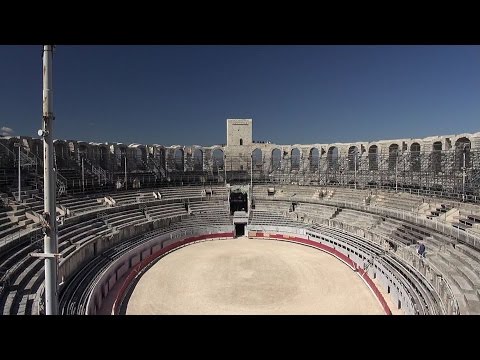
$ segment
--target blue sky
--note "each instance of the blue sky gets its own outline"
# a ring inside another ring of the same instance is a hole
[[[226,143],[226,118],[254,118],[254,138],[279,144],[344,142],[417,137],[480,131],[480,46],[399,46],[323,46],[266,46],[199,46],[68,46],[57,46],[54,58],[54,138],[108,142],[210,145]],[[24,46],[0,46],[0,128],[12,128],[14,134],[34,136],[41,125],[42,62],[40,45]]]

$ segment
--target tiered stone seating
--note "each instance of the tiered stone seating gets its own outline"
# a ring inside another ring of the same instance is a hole
[[[452,289],[455,295],[463,314],[476,313],[477,315],[480,311],[480,263],[476,262],[469,256],[451,247],[446,247],[447,251],[440,251],[428,258],[442,273],[446,278]]]
[[[283,201],[276,201],[260,200],[256,200],[255,203],[255,210],[264,211],[270,212],[281,213],[289,212],[291,209],[291,202]]]
[[[78,214],[100,209],[105,207],[102,203],[97,202],[96,198],[90,198],[66,197],[68,198],[63,198],[58,201],[58,204],[64,206],[72,212]]]
[[[295,212],[300,214],[307,215],[312,218],[321,219],[328,219],[332,217],[336,210],[336,207],[317,204],[303,203],[298,203],[295,208]]]
[[[273,213],[266,211],[257,210],[253,210],[250,214],[250,224],[255,225],[259,225],[282,226],[306,227],[306,225],[277,213]]]
[[[4,237],[16,231],[16,223],[12,221],[8,215],[8,213],[12,211],[11,207],[5,208],[7,207],[3,207],[1,208],[0,209],[0,238]]]
[[[412,197],[409,195],[398,193],[397,194],[393,193],[379,192],[375,198],[375,204],[376,206],[389,208],[413,212],[417,210],[419,205],[423,203],[422,198],[416,197]]]
[[[377,225],[382,221],[380,216],[375,215],[353,210],[347,209],[342,209],[337,216],[332,219],[365,229],[369,229]]]
[[[169,218],[177,216],[188,215],[187,211],[184,204],[180,203],[170,203],[164,204],[147,205],[146,210],[148,216],[152,219]]]
[[[367,191],[344,188],[334,188],[330,196],[326,198],[330,200],[346,202],[353,203],[364,204],[365,200],[369,193]]]
[[[162,200],[165,199],[181,199],[194,198],[198,198],[202,197],[202,192],[206,188],[202,186],[183,186],[181,187],[171,187],[159,188],[158,190],[162,196]]]

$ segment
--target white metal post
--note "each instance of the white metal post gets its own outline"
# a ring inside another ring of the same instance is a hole
[[[56,188],[55,175],[53,169],[54,160],[53,157],[53,101],[52,90],[53,86],[52,75],[52,59],[53,45],[45,45],[43,49],[43,128],[39,131],[43,137],[44,153],[44,215],[46,223],[44,228],[45,234],[44,240],[45,274],[45,310],[47,315],[56,315],[58,312],[58,284],[57,280],[58,264],[58,260],[57,256],[58,250],[57,235],[56,212]]]

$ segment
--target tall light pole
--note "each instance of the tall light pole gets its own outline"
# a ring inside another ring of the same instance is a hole
[[[54,160],[53,157],[53,102],[52,89],[53,87],[52,74],[53,45],[44,45],[43,50],[43,126],[39,133],[43,137],[44,157],[44,217],[45,221],[44,254],[41,255],[45,258],[45,310],[47,315],[54,315],[58,314],[58,284],[57,280],[58,262],[57,224],[56,223],[56,188],[55,175],[53,169]]]
[[[18,192],[17,201],[20,202],[21,202],[21,143],[14,143],[14,147],[18,147]]]

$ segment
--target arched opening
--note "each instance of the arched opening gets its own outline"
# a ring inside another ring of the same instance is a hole
[[[75,153],[75,143],[71,141],[69,142],[68,143],[68,149],[70,157],[73,158]]]
[[[337,148],[333,146],[329,148],[327,154],[327,159],[328,169],[332,170],[336,170],[338,166],[338,148]]]
[[[220,169],[223,170],[224,166],[224,153],[220,148],[219,150],[218,148],[214,150],[212,154],[213,164],[213,168],[216,170]]]
[[[183,149],[179,148],[176,148],[174,152],[174,157],[175,169],[178,171],[183,171],[184,169],[184,153]]]
[[[281,168],[281,159],[282,153],[281,155],[281,150],[277,148],[276,148],[272,150],[272,158],[271,156],[272,162],[272,170],[277,170]]]
[[[368,155],[369,161],[369,170],[378,170],[378,149],[377,145],[373,145],[369,147],[369,151]]]
[[[88,150],[87,145],[83,144],[81,144],[78,146],[78,150],[81,158],[84,157],[82,158],[87,158],[88,154],[87,155]]]
[[[136,163],[141,163],[143,159],[143,150],[140,146],[136,146],[134,154]]]
[[[127,157],[127,148],[123,146],[118,148],[120,149],[119,150],[121,161],[122,167],[124,163],[124,162]]]
[[[43,158],[43,141],[42,141],[39,139],[34,139],[32,143],[31,152],[40,158]]]
[[[391,171],[395,170],[395,169],[397,165],[398,151],[399,147],[398,144],[391,144],[389,148],[388,168]]]
[[[262,152],[261,149],[256,148],[252,153],[252,161],[254,170],[261,170],[263,166]]]
[[[99,149],[99,161],[100,167],[104,168],[102,169],[107,169],[109,160],[108,157],[109,153],[108,152],[108,148],[107,148],[104,146],[100,146]]]
[[[356,146],[351,146],[348,151],[348,168],[350,171],[354,171],[357,167],[358,170],[358,150]]]
[[[165,148],[164,148],[161,146],[155,146],[154,149],[154,159],[156,166],[157,166],[164,170],[166,169],[166,155]]]
[[[410,161],[411,171],[415,171],[417,172],[421,170],[420,151],[420,144],[416,143],[412,143],[410,147]]]
[[[299,170],[300,166],[300,151],[298,148],[294,148],[291,152],[291,169],[294,170]]]
[[[240,145],[243,145],[243,139],[240,139]]]
[[[66,148],[64,143],[62,142],[57,141],[54,145],[55,155],[56,164],[58,168],[63,168],[66,164],[67,153]]]
[[[314,148],[310,149],[309,157],[310,163],[310,171],[313,171],[311,172],[317,171],[319,165],[320,153],[318,149],[317,148]]]
[[[193,164],[194,171],[202,171],[203,169],[203,150],[196,148],[193,154],[193,160],[194,160]]]
[[[465,137],[463,137],[458,139],[455,143],[455,161],[456,169],[461,171],[463,167],[468,168],[470,167],[470,153],[471,143],[469,139]]]
[[[442,156],[442,141],[438,141],[433,143],[432,153],[431,156],[432,170],[435,172],[441,172],[442,170],[441,158]]]

